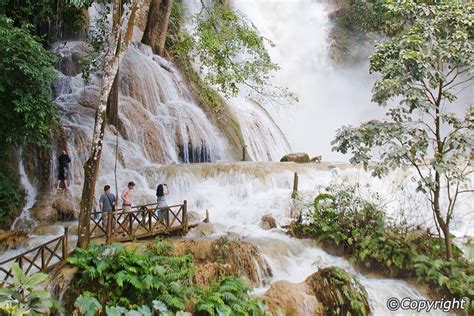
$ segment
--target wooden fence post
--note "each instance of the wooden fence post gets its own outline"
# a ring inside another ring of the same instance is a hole
[[[185,200],[184,199],[183,206],[182,220],[183,224],[183,232],[185,235],[188,231],[188,223],[187,206],[187,201]]]
[[[148,218],[149,222],[148,223],[149,231],[152,232],[153,228],[152,221],[152,217],[154,210],[152,209],[146,208],[146,209],[148,213]]]
[[[63,260],[67,258],[68,256],[68,227],[65,227],[64,230],[63,245],[62,243]]]
[[[105,213],[104,213],[107,217],[106,238],[106,244],[110,244],[111,243],[112,231],[112,223],[113,217],[112,219],[113,213],[114,212],[107,212]]]
[[[293,190],[292,193],[292,199],[295,199],[297,195],[298,191],[298,175],[296,171],[294,174]]]

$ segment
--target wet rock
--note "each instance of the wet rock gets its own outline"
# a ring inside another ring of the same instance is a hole
[[[64,233],[64,227],[61,225],[38,225],[40,226],[35,226],[32,230],[32,234],[35,235],[59,235]]]
[[[53,202],[52,206],[55,211],[56,209],[57,215],[57,219],[60,221],[71,221],[75,219],[76,218],[75,213],[75,208],[73,203],[71,200],[64,198],[58,198]]]
[[[216,277],[222,276],[224,272],[228,275],[244,277],[248,279],[253,286],[259,286],[267,282],[272,273],[270,268],[261,255],[256,245],[240,240],[230,240],[226,238],[220,238],[216,240],[182,240],[177,242],[173,242],[174,250],[177,254],[189,253],[193,256],[197,267],[207,264],[213,263],[214,272],[209,275]],[[206,279],[207,275],[203,276],[197,273],[196,280],[201,280]],[[197,269],[197,272],[201,271],[205,272],[205,269]],[[216,278],[211,280],[218,280]]]
[[[306,163],[310,162],[310,159],[308,154],[306,153],[291,153],[286,155],[281,158],[280,162],[291,162],[302,163]]]
[[[100,92],[98,87],[94,86],[87,86],[84,90],[80,99],[78,103],[82,106],[88,108],[95,109],[99,103],[100,99]]]
[[[77,267],[70,265],[65,262],[61,262],[52,269],[48,274],[48,278],[45,284],[45,289],[49,291],[53,296],[61,302],[61,304],[65,309],[66,315],[70,315],[74,305],[75,301],[80,294],[77,289],[70,286],[77,281],[79,275]]]
[[[269,214],[265,214],[267,215],[262,216],[261,220],[260,225],[261,228],[267,230],[275,228],[277,228],[277,225],[275,217],[272,216],[274,215]]]
[[[370,315],[370,309],[365,288],[359,282],[356,278],[341,268],[335,267],[320,269],[318,272],[308,277],[305,282],[314,292],[324,307],[324,314],[329,315]]]
[[[267,291],[263,297],[267,304],[268,310],[271,315],[323,315],[323,307],[311,290],[307,284],[303,283],[296,284],[285,281],[277,281],[271,285],[271,288]]]
[[[39,200],[35,204],[30,210],[30,213],[33,218],[41,223],[53,223],[57,221],[70,221],[76,219],[76,211],[74,203],[74,200],[68,191],[64,192],[59,192],[54,195],[49,195],[44,196]]]
[[[52,223],[56,221],[57,217],[57,213],[55,209],[53,209],[52,204],[53,203],[51,198],[49,197],[43,197],[42,199],[38,200],[30,210],[30,213],[32,217],[36,220],[40,222],[47,223]]]
[[[20,247],[24,246],[28,240],[28,235],[26,231],[8,231],[0,230],[0,251],[5,251],[14,249],[18,249]]]
[[[285,281],[278,281],[273,284],[263,297],[266,301],[271,315],[369,315],[370,313],[366,290],[357,280],[357,279],[342,269],[337,267],[330,267],[322,269],[308,277],[304,282],[295,284]]]
[[[196,265],[195,273],[192,280],[194,284],[198,284],[204,286],[210,285],[214,281],[219,280],[222,276],[236,275],[231,264],[224,264],[212,262]]]
[[[201,222],[200,215],[196,212],[192,211],[189,211],[187,212],[188,216],[188,223],[191,224]]]
[[[215,233],[215,230],[213,225],[209,223],[199,223],[198,225],[190,230],[190,233],[194,235],[192,236],[199,237],[206,237],[210,236]]]

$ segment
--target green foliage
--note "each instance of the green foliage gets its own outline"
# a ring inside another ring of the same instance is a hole
[[[106,55],[110,44],[109,39],[111,31],[109,17],[110,13],[110,7],[107,6],[99,12],[92,22],[96,25],[88,31],[86,42],[92,50],[81,60],[82,70],[82,75],[86,83],[89,82],[91,74],[100,70],[103,69]]]
[[[179,30],[179,25],[182,18],[182,8],[178,5],[173,8],[174,12],[170,18],[171,31],[167,41],[176,60],[184,60],[188,59],[197,61],[206,84],[214,86],[227,97],[236,96],[243,87],[251,93],[255,93],[261,96],[296,100],[296,96],[284,88],[273,87],[268,82],[274,72],[280,68],[272,61],[264,44],[274,45],[270,41],[260,35],[253,24],[244,17],[231,10],[227,6],[214,2],[209,6],[204,6],[200,13],[193,17],[196,25],[191,34]]]
[[[78,249],[74,256],[68,259],[69,263],[79,267],[81,275],[81,282],[85,284],[94,285],[93,292],[100,293],[98,298],[101,304],[111,306],[119,305],[129,308],[139,305],[149,303],[156,299],[162,301],[171,311],[184,310],[186,300],[189,295],[189,281],[193,271],[192,259],[189,255],[181,256],[173,256],[171,245],[158,241],[151,248],[141,253],[127,249],[118,243],[111,246],[93,245],[86,249]]]
[[[350,260],[366,268],[394,276],[403,277],[418,276],[418,281],[434,286],[441,294],[450,297],[473,299],[474,266],[462,260],[462,250],[454,246],[452,260],[448,261],[443,258],[445,250],[443,241],[422,231],[410,229],[399,225],[390,224],[385,218],[384,213],[378,204],[378,195],[373,196],[369,200],[360,196],[355,186],[340,185],[328,187],[326,193],[319,194],[314,201],[314,211],[307,216],[310,223],[294,227],[295,232],[302,231],[302,236],[315,238],[321,241],[332,242],[341,247]]]
[[[312,282],[317,282],[316,286],[320,288],[318,291],[318,299],[324,303],[323,307],[326,315],[369,315],[370,313],[369,305],[367,297],[368,295],[365,289],[355,277],[351,275],[341,268],[337,267],[330,267],[319,270],[319,275],[312,277],[316,279]]]
[[[457,98],[457,93],[472,84],[474,67],[474,31],[472,24],[474,17],[474,3],[454,0],[440,1],[436,5],[418,4],[410,0],[405,0],[387,6],[391,14],[399,18],[390,20],[394,28],[401,29],[395,36],[378,45],[370,60],[370,71],[379,73],[380,77],[374,85],[372,99],[381,106],[387,106],[388,100],[399,99],[399,104],[389,106],[386,113],[387,120],[372,120],[357,127],[345,126],[337,131],[333,150],[343,153],[352,153],[351,162],[368,164],[369,161],[376,161],[371,167],[373,176],[383,177],[391,170],[411,166],[416,173],[417,191],[426,193],[431,203],[435,220],[445,236],[449,236],[449,226],[459,194],[470,191],[469,174],[473,165],[472,152],[474,143],[473,122],[474,106],[470,104],[463,104],[466,109],[465,115],[458,114],[462,104],[457,104],[455,109],[452,104]],[[448,206],[442,210],[439,201],[444,198],[449,201]]]
[[[387,0],[351,0],[348,7],[343,11],[341,15],[336,17],[338,22],[342,26],[353,31],[362,32],[370,32],[383,30],[384,25],[387,15],[387,10],[385,6]]]
[[[24,201],[25,194],[23,190],[13,178],[11,173],[6,170],[0,169],[0,228],[4,227],[9,221],[16,212],[22,205]],[[1,156],[1,154],[0,157],[5,158]]]
[[[93,294],[87,291],[86,291],[77,298],[74,304],[80,314],[86,316],[94,316],[102,311],[102,307],[99,301],[95,298]]]
[[[83,25],[84,19],[81,9],[75,7],[70,5],[64,0],[58,0],[54,1],[48,0],[23,1],[11,0],[0,0],[0,14],[3,14],[13,21],[13,25],[27,30],[31,33],[42,37],[48,35],[47,32],[49,27],[48,24],[53,24],[60,21],[62,30],[72,29],[76,29]]]
[[[19,143],[30,143],[44,146],[48,144],[49,130],[57,120],[56,108],[51,101],[51,85],[55,77],[53,65],[54,61],[53,55],[45,51],[39,42],[25,30],[14,27],[6,17],[0,15],[0,74],[0,103],[4,106],[0,120],[0,143],[4,149],[4,144]]]
[[[474,311],[474,265],[462,259],[448,261],[440,258],[436,259],[421,255],[414,258],[416,272],[417,278],[419,282],[425,282],[437,287],[442,288],[444,292],[453,297],[464,298],[467,302],[467,310]]]
[[[17,263],[12,264],[13,285],[1,288],[0,289],[0,311],[10,312],[6,315],[41,315],[48,314],[58,307],[58,303],[53,299],[48,291],[42,290],[38,290],[37,287],[43,284],[43,282],[47,279],[47,275],[42,273],[37,273],[27,277]]]
[[[208,315],[212,316],[217,315],[227,316],[234,315],[264,315],[265,308],[264,303],[260,300],[252,298],[249,294],[251,288],[241,279],[233,277],[224,277],[219,282],[212,285],[208,288],[203,289],[198,295],[198,301],[196,305],[196,310],[200,312],[204,312]]]
[[[72,285],[89,290],[82,293],[75,302],[75,306],[81,315],[87,316],[96,313],[104,313],[108,315],[151,315],[156,312],[160,315],[168,315],[187,316],[186,309],[195,308],[206,315],[228,315],[228,311],[235,315],[263,315],[263,303],[259,300],[254,299],[249,293],[250,289],[242,279],[231,277],[225,278],[207,288],[202,288],[189,283],[194,271],[192,258],[188,255],[175,256],[172,252],[172,246],[157,240],[151,247],[140,253],[117,244],[106,246],[92,245],[85,249],[78,249],[74,255],[68,259],[69,263],[79,267],[80,273],[80,284]]]

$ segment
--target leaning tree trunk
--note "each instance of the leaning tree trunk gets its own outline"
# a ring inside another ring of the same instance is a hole
[[[147,22],[145,30],[143,37],[143,43],[150,45],[153,51],[159,55],[163,55],[165,51],[166,37],[167,36],[169,20],[171,13],[173,5],[173,0],[152,0],[150,6],[148,14]]]
[[[94,130],[92,137],[92,145],[90,155],[84,166],[84,181],[80,207],[79,222],[78,247],[84,248],[88,246],[90,238],[90,219],[93,207],[95,187],[101,158],[106,121],[107,102],[111,93],[114,80],[117,74],[120,58],[123,55],[131,40],[133,29],[133,23],[136,11],[142,0],[137,0],[132,4],[131,9],[122,13],[122,8],[121,1],[114,1],[113,21],[110,47],[105,59],[101,84],[101,91],[99,104],[96,110]]]

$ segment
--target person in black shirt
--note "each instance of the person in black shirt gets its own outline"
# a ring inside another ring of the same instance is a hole
[[[68,182],[69,168],[69,164],[71,160],[66,150],[63,150],[61,155],[58,157],[59,169],[58,176],[57,189],[59,189],[61,181],[63,181],[65,189],[68,189]]]

